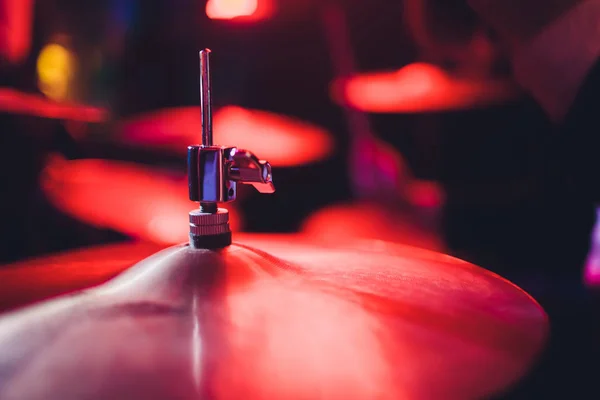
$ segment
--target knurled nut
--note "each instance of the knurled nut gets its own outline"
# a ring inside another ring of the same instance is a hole
[[[190,211],[189,216],[189,223],[197,226],[218,225],[223,225],[228,224],[229,220],[229,214],[227,209],[222,208],[218,208],[217,213],[214,214],[201,212],[200,209]]]
[[[190,224],[190,233],[199,236],[208,236],[217,235],[229,232],[230,228],[228,223],[224,224],[214,225],[203,225],[197,226],[199,225]]]

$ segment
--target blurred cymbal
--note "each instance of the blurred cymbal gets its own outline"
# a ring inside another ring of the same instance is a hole
[[[358,202],[347,204],[339,204],[326,207],[310,215],[302,224],[301,232],[317,240],[342,241],[360,239],[374,239],[403,244],[436,251],[443,251],[445,248],[443,240],[439,235],[421,226],[410,213],[389,209],[378,204],[366,202]]]
[[[10,88],[0,88],[0,112],[20,114],[52,119],[61,119],[73,121],[87,122],[94,123],[106,121],[108,117],[108,111],[101,108],[83,105],[66,103],[60,103],[49,100],[41,96],[24,93]]]
[[[477,108],[505,102],[517,97],[519,93],[515,84],[505,79],[471,78],[454,76],[434,65],[425,63],[413,63],[396,71],[368,73],[342,80],[333,81],[331,96],[336,102],[349,105],[363,111],[381,113],[419,113],[449,111]]]
[[[103,286],[0,317],[0,364],[5,374],[0,375],[0,396],[4,399],[28,398],[94,399],[117,398],[288,398],[358,399],[373,398],[482,398],[504,389],[525,373],[543,346],[547,333],[547,319],[541,307],[519,288],[493,274],[465,262],[447,256],[414,248],[364,240],[342,245],[316,244],[312,239],[296,235],[238,235],[238,243],[219,251],[193,250],[184,245],[169,248],[140,263]],[[97,268],[99,261],[80,251],[80,265],[74,256],[64,268],[44,271],[39,259],[35,275],[50,276]],[[22,272],[23,276],[34,273],[23,264],[7,269]],[[0,288],[5,290],[6,280],[0,279]],[[133,248],[131,253],[147,251]],[[124,246],[118,252],[128,254]]]
[[[260,157],[268,160],[272,165],[284,167],[301,165],[322,160],[333,152],[333,141],[330,134],[324,129],[296,119],[262,111],[245,109],[237,106],[228,106],[220,109],[215,113],[213,120],[214,142],[226,146],[234,145],[240,148],[251,148]],[[188,144],[199,142],[200,112],[199,107],[181,107],[147,113],[124,121],[120,124],[118,140],[130,145],[143,146],[184,154]]]
[[[134,163],[94,159],[73,160],[68,161],[58,157],[51,157],[48,161],[41,176],[41,187],[52,204],[63,212],[91,225],[102,228],[109,228],[133,237],[166,245],[188,241],[188,212],[198,206],[194,203],[188,200],[188,183],[186,175],[178,173],[169,173],[160,169],[141,166]],[[241,217],[234,207],[228,205],[230,216],[230,225],[233,231],[241,230]]]

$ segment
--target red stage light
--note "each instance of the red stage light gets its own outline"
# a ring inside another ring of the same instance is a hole
[[[0,0],[0,57],[4,58],[11,63],[15,64],[23,62],[28,55],[31,47],[31,42],[34,4],[33,0]]]
[[[269,16],[272,12],[273,6],[271,0],[208,0],[206,7],[206,14],[210,19],[223,20],[252,20],[254,21],[263,19]]]

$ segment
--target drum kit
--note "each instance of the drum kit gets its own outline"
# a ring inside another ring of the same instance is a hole
[[[323,159],[333,148],[326,131],[290,119],[235,107],[218,111],[213,122],[208,49],[200,52],[200,111],[178,110],[122,123],[120,133],[130,143],[141,141],[177,152],[184,141],[187,148],[188,176],[120,162],[50,158],[42,176],[42,188],[55,207],[88,223],[125,232],[138,241],[77,250],[1,266],[0,272],[0,364],[0,399],[119,399],[123,398],[310,399],[482,398],[501,393],[525,375],[543,349],[549,332],[546,312],[527,293],[501,277],[469,263],[441,253],[397,243],[414,234],[397,221],[377,214],[377,205],[365,203],[358,209],[350,207],[336,218],[349,226],[351,217],[358,215],[363,223],[331,233],[318,235],[325,223],[306,223],[304,231],[290,235],[240,233],[243,217],[231,207],[241,185],[250,185],[265,195],[275,191],[270,163],[235,145],[240,143],[287,166]],[[410,244],[439,251],[444,246],[426,235]],[[182,129],[169,129],[180,136],[166,136],[164,127],[180,118],[184,120]],[[424,199],[428,186],[414,185],[412,199]],[[191,129],[194,119],[201,128],[201,144],[196,144]],[[353,233],[371,220],[370,235]],[[200,206],[192,211],[185,194]]]

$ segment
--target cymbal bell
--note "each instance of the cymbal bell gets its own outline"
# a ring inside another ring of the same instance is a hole
[[[186,245],[173,246],[150,257],[100,287],[67,296],[0,317],[0,365],[5,373],[0,375],[0,398],[57,398],[70,399],[211,397],[216,399],[319,398],[331,399],[400,398],[480,398],[499,392],[525,374],[542,347],[547,334],[547,319],[541,307],[520,289],[497,276],[468,263],[438,253],[376,241],[359,241],[343,244],[318,243],[302,235],[239,235],[235,245],[218,251],[196,250]],[[85,269],[85,264],[67,266],[58,274]],[[100,260],[87,259],[92,265]]]
[[[221,145],[226,146],[234,145],[240,148],[252,148],[254,152],[275,166],[284,167],[296,166],[323,160],[333,152],[333,139],[327,131],[319,127],[300,120],[263,111],[247,109],[236,106],[226,106],[216,112],[213,119],[214,140]],[[188,145],[198,141],[198,128],[200,124],[200,111],[198,107],[181,107],[149,112],[120,122],[117,139],[129,145],[148,147],[183,154]]]
[[[41,175],[41,186],[46,196],[55,207],[79,220],[100,228],[109,228],[138,239],[169,245],[186,241],[188,237],[188,212],[197,206],[187,199],[188,183],[186,175],[143,166],[128,162],[93,159],[66,160],[57,155],[49,158]],[[233,206],[228,206],[229,210],[230,226],[234,232],[242,229],[242,217]]]
[[[331,97],[338,103],[345,104],[357,109],[367,112],[382,113],[423,113],[462,110],[482,107],[505,102],[517,97],[519,93],[516,85],[511,80],[471,77],[465,77],[455,76],[434,65],[426,63],[413,63],[396,71],[367,73],[344,79],[334,81],[331,87]]]
[[[108,117],[108,111],[102,108],[78,104],[66,103],[60,103],[48,100],[41,96],[25,93],[9,88],[0,88],[0,112],[26,115],[52,119],[60,119],[83,122],[97,123],[106,121]]]

